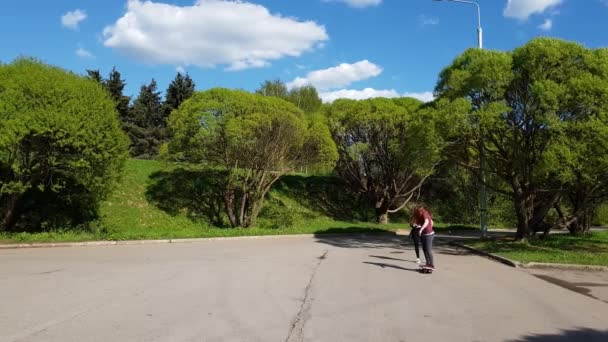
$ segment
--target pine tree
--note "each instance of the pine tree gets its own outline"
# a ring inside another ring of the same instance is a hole
[[[157,90],[157,82],[153,79],[150,84],[141,86],[139,94],[129,111],[129,121],[126,130],[132,141],[131,152],[133,156],[143,158],[150,158],[156,155],[164,134],[162,129],[164,124],[164,119],[160,94]]]
[[[131,116],[136,124],[142,127],[147,128],[162,127],[162,115],[161,113],[162,105],[160,93],[157,89],[157,83],[153,78],[150,84],[141,86],[139,95],[134,102],[131,111]]]
[[[103,79],[99,70],[90,70],[88,69],[86,70],[88,78],[97,82],[100,84],[103,84]]]
[[[103,80],[103,84],[106,89],[110,94],[112,98],[116,104],[116,108],[120,116],[121,120],[123,124],[128,121],[129,113],[129,107],[130,97],[123,95],[123,91],[126,84],[124,80],[121,79],[121,74],[114,67],[106,80]],[[89,77],[91,77],[91,73],[89,73]]]
[[[190,98],[193,94],[195,90],[195,83],[187,73],[184,77],[179,71],[175,78],[171,83],[167,89],[166,93],[165,108],[165,114],[167,118],[172,110],[176,109],[186,100]]]

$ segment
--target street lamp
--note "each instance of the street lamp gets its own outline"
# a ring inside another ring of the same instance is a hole
[[[478,47],[479,49],[483,49],[483,31],[481,25],[481,14],[480,7],[477,3],[472,1],[458,0],[433,0],[436,1],[447,1],[460,3],[472,5],[476,6],[478,18],[478,24],[477,28],[478,38]]]
[[[480,213],[481,228],[482,232],[482,238],[485,238],[487,235],[487,194],[485,182],[484,167],[484,160],[483,145],[480,144]],[[478,48],[483,50],[483,31],[481,25],[481,14],[480,7],[477,3],[472,1],[458,0],[433,0],[436,1],[447,1],[466,4],[473,5],[477,8],[478,22],[477,30],[478,36]]]

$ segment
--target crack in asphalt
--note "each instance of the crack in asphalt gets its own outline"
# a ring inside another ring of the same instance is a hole
[[[303,341],[303,333],[305,325],[310,316],[310,311],[312,304],[312,299],[310,295],[312,287],[313,282],[318,269],[323,261],[327,259],[328,250],[326,250],[322,255],[318,257],[318,261],[314,268],[308,283],[304,291],[304,296],[300,308],[293,321],[289,332],[285,342],[299,341]]]

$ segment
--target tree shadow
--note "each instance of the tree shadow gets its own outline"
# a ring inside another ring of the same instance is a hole
[[[174,216],[182,214],[195,221],[203,220],[211,223],[216,226],[224,227],[222,188],[222,183],[225,178],[225,172],[217,170],[197,170],[181,168],[169,171],[161,171],[153,173],[150,177],[150,181],[146,190],[146,197],[148,201],[167,213]]]
[[[564,330],[560,333],[556,334],[532,334],[513,340],[508,341],[510,342],[603,342],[608,341],[608,330],[598,330],[586,328],[577,328],[579,329]]]
[[[374,213],[369,207],[362,195],[349,190],[349,186],[342,179],[332,176],[303,176],[289,175],[284,177],[273,186],[273,190],[294,199],[301,205],[336,220],[351,221],[349,220],[368,221],[374,217]]]
[[[341,248],[358,248],[379,249],[383,248],[396,249],[401,249],[408,244],[406,243],[403,238],[398,236],[393,233],[378,229],[368,229],[353,227],[343,229],[339,228],[332,228],[323,232],[315,233],[316,242],[325,244]],[[334,235],[330,232],[335,232],[343,235]],[[346,232],[357,234],[342,234]]]
[[[20,232],[39,233],[39,232],[76,230],[88,232],[93,230],[91,223],[99,217],[99,198],[76,179],[69,177],[56,178],[56,182],[64,187],[58,192],[48,187],[41,190],[36,187],[30,188],[23,194],[15,211],[15,224],[8,230],[12,232]],[[5,212],[4,203],[0,202],[0,218],[4,217]]]
[[[603,300],[591,294],[591,290],[587,287],[608,287],[608,284],[592,283],[573,283],[560,279],[546,275],[538,274],[533,275],[538,278],[558,286],[565,288],[569,290],[589,297],[600,301],[605,302]]]
[[[398,235],[378,229],[362,229],[356,234],[330,235],[323,233],[315,233],[316,242],[340,248],[386,249],[393,249],[388,253],[401,253],[413,250],[414,246],[413,242],[408,236]],[[472,255],[469,251],[451,246],[452,238],[436,238],[433,247],[433,252],[439,254],[458,256]],[[389,260],[394,260],[407,261],[407,260],[374,255],[369,256]],[[336,228],[335,231],[344,233],[344,229]]]

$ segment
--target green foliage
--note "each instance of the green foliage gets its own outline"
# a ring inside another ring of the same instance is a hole
[[[190,98],[193,94],[195,90],[195,84],[188,74],[184,76],[178,72],[176,76],[167,89],[165,102],[166,116],[168,117],[171,111],[178,108],[184,101]]]
[[[304,113],[309,114],[318,111],[322,104],[322,100],[321,100],[315,87],[311,86],[302,86],[304,87],[296,88],[291,90],[288,95],[287,100],[295,105],[303,111]]]
[[[595,217],[592,223],[593,225],[598,226],[604,226],[604,227],[608,226],[608,204],[604,203],[603,205],[599,206],[599,208],[597,209]]]
[[[487,165],[483,168],[489,175],[488,184],[496,191],[501,191],[512,198],[518,221],[518,238],[526,238],[531,230],[542,226],[548,212],[561,198],[569,200],[570,213],[561,217],[561,223],[575,231],[588,227],[590,214],[608,195],[607,133],[608,87],[606,53],[602,50],[587,49],[577,44],[549,38],[535,39],[511,53],[476,50],[468,50],[442,72],[436,91],[443,100],[467,99],[473,107],[465,121],[466,125],[459,153],[455,154],[468,169],[479,175],[479,157],[482,153]]]
[[[157,89],[157,85],[154,79],[148,85],[144,85],[140,88],[140,92],[129,111],[129,115],[124,124],[124,128],[131,140],[131,155],[140,158],[154,158],[158,153],[161,144],[167,134],[164,129],[166,122],[164,116],[160,93]]]
[[[320,109],[322,102],[315,87],[310,85],[292,89],[288,91],[287,86],[280,80],[278,79],[273,81],[268,81],[268,80],[261,84],[260,88],[256,90],[256,93],[265,96],[270,96],[277,97],[290,102],[307,114],[313,113]]]
[[[289,103],[278,98],[219,88],[196,93],[171,114],[168,124],[174,136],[164,151],[169,158],[216,167],[227,172],[223,180],[223,196],[229,220],[232,226],[248,227],[255,224],[255,219],[262,207],[265,195],[273,184],[283,175],[301,166],[310,166],[331,164],[336,157],[335,147],[329,136],[329,131],[320,118],[315,116],[305,117],[301,111]]]
[[[102,81],[103,86],[110,94],[116,105],[116,109],[120,116],[122,123],[127,122],[129,115],[129,103],[131,99],[129,96],[124,96],[123,94],[124,88],[126,85],[125,81],[121,78],[120,72],[114,67],[109,74],[107,79]],[[93,76],[95,80],[99,81],[100,77],[98,70],[96,76],[94,71],[92,76],[90,72],[89,77]]]
[[[98,203],[108,194],[119,177],[126,154],[126,138],[121,130],[114,103],[98,83],[30,59],[19,59],[12,63],[0,66],[0,207],[3,219],[1,229],[13,229],[16,225],[21,229],[35,229],[43,226],[70,225],[91,217],[96,213]]]
[[[256,93],[264,96],[268,96],[277,97],[282,99],[287,100],[289,96],[287,86],[279,79],[273,81],[265,80],[255,92]]]
[[[100,84],[103,84],[103,78],[99,70],[86,70],[88,78]]]
[[[451,103],[447,101],[437,103],[433,106],[422,107],[422,103],[414,99],[373,99],[363,101],[339,100],[323,108],[330,123],[333,138],[338,148],[340,156],[336,169],[337,174],[348,183],[353,191],[364,194],[375,209],[378,222],[387,222],[389,212],[396,212],[414,197],[428,177],[432,175],[441,159],[441,153],[447,142],[445,138],[451,130],[458,127],[458,115],[454,113],[459,102]]]
[[[405,223],[381,225],[361,221],[351,194],[345,191],[342,181],[334,177],[288,175],[280,180],[268,195],[269,214],[266,204],[260,215],[258,228],[234,229],[216,225],[208,221],[209,213],[201,201],[206,201],[207,184],[215,182],[217,178],[212,176],[214,171],[192,165],[168,163],[151,160],[130,159],[125,162],[124,174],[112,193],[100,205],[99,219],[82,226],[73,226],[36,233],[0,233],[0,243],[56,242],[71,241],[151,239],[165,239],[262,235],[387,232],[406,227]],[[283,222],[295,222],[291,228],[273,223],[273,217],[289,216],[291,211],[297,212],[291,218],[282,218]],[[437,230],[464,229],[468,227],[443,226],[437,222]],[[226,214],[222,213],[225,225],[227,221]],[[210,178],[203,178],[210,171]]]

